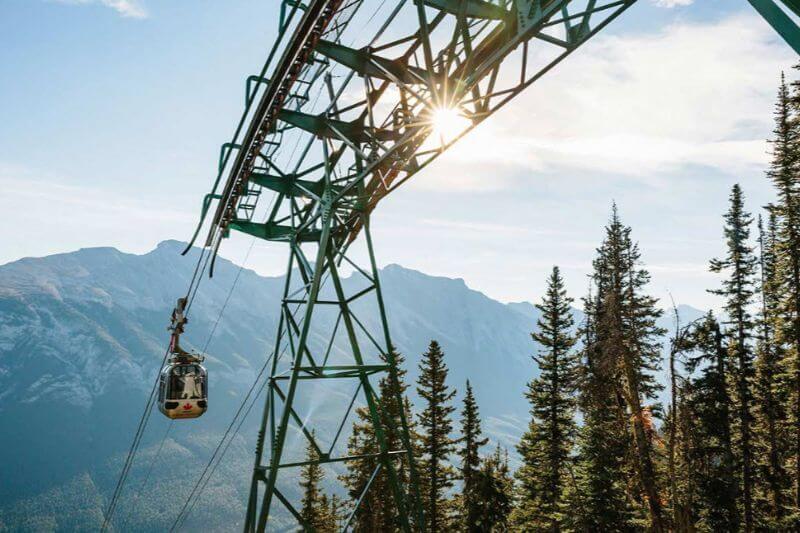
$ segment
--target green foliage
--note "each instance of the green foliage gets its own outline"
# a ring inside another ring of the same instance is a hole
[[[733,379],[735,383],[736,419],[736,438],[742,483],[743,524],[746,531],[752,531],[755,523],[754,510],[754,485],[753,420],[754,355],[751,341],[755,324],[749,309],[754,300],[757,259],[749,242],[752,217],[744,208],[744,197],[740,187],[737,183],[731,190],[729,209],[725,215],[724,235],[728,246],[725,258],[712,260],[710,266],[711,272],[727,274],[720,289],[710,291],[725,298],[724,309],[727,315],[725,335],[729,352],[735,363]]]
[[[315,531],[323,533],[333,532],[337,530],[337,513],[328,496],[321,491],[320,484],[324,476],[324,472],[319,462],[319,457],[315,448],[309,440],[306,450],[306,464],[301,467],[300,486],[303,492],[300,514],[304,523]]]
[[[347,462],[347,470],[340,478],[347,490],[352,504],[362,499],[356,510],[351,525],[354,531],[395,531],[399,529],[397,504],[388,473],[383,467],[372,479],[379,462],[377,457]],[[388,376],[381,379],[378,386],[383,426],[388,449],[393,450],[405,449],[398,430],[401,426],[400,413],[402,408],[407,420],[411,423],[411,410],[406,395],[408,386],[405,381],[406,371],[403,366],[404,357],[396,352],[392,352],[398,381],[394,382]],[[356,419],[348,445],[348,455],[359,456],[379,453],[379,449],[369,411],[366,407],[361,407],[356,410]],[[404,493],[408,493],[409,469],[407,458],[403,456],[393,461]],[[413,438],[415,434],[415,427],[412,423],[410,429]],[[371,478],[368,491],[363,493]]]
[[[513,480],[509,469],[507,452],[502,451],[499,444],[492,454],[483,459],[480,470],[475,473],[475,485],[477,496],[475,514],[476,520],[470,527],[462,530],[484,533],[499,531],[507,531],[509,526],[509,517],[512,509],[513,487]]]
[[[773,529],[779,528],[786,515],[786,507],[790,484],[790,479],[785,465],[789,446],[788,429],[786,425],[788,392],[781,382],[781,361],[785,354],[784,347],[776,341],[775,331],[778,326],[778,310],[781,297],[777,273],[778,250],[776,244],[776,213],[770,212],[766,233],[759,216],[759,249],[761,308],[758,324],[759,335],[756,349],[755,382],[754,430],[757,474],[760,479],[758,502],[761,508],[757,514]]]
[[[451,416],[455,409],[451,402],[456,392],[448,387],[446,380],[448,371],[444,359],[444,354],[437,342],[432,340],[420,363],[420,371],[417,390],[425,406],[419,416],[421,465],[420,472],[427,529],[433,533],[448,529],[449,525],[447,494],[456,476],[453,468],[449,463],[450,456],[455,450],[455,441],[451,436],[453,428]]]
[[[483,517],[481,513],[482,495],[479,489],[481,466],[480,447],[487,443],[488,439],[482,437],[481,425],[478,406],[470,382],[466,381],[466,390],[461,413],[461,432],[460,447],[457,453],[461,457],[460,474],[463,483],[460,500],[460,514],[461,520],[460,529],[467,531],[484,531]]]
[[[543,313],[537,323],[537,331],[531,335],[541,346],[539,353],[533,357],[539,367],[540,375],[530,383],[526,395],[531,405],[531,422],[518,447],[523,463],[517,474],[521,489],[514,515],[514,522],[519,528],[557,531],[561,529],[565,520],[564,488],[568,473],[567,469],[576,435],[575,411],[576,407],[575,394],[579,378],[579,357],[571,351],[577,340],[571,330],[574,326],[570,305],[573,300],[567,296],[558,267],[554,267],[542,303],[536,306]]]
[[[645,405],[646,400],[653,401],[661,387],[654,377],[660,366],[660,338],[664,331],[655,324],[662,312],[656,307],[657,300],[644,293],[650,275],[640,265],[640,251],[631,238],[631,229],[622,224],[614,205],[611,218],[594,262],[593,282],[597,292],[585,300],[586,325],[584,329],[584,355],[586,367],[581,390],[581,407],[585,422],[580,441],[580,464],[576,478],[583,494],[584,505],[578,518],[578,526],[613,531],[627,531],[637,523],[661,532],[665,528],[652,443],[655,431],[650,415],[661,411],[657,404]],[[645,522],[641,513],[645,508],[649,519]]]
[[[782,371],[782,393],[787,395],[786,406],[789,414],[787,431],[793,444],[790,452],[789,467],[793,486],[792,500],[795,527],[800,527],[800,427],[800,245],[800,153],[800,83],[794,81],[790,91],[782,77],[776,107],[774,136],[772,140],[773,157],[768,176],[774,185],[777,193],[777,201],[771,210],[775,217],[775,269],[772,289],[777,297],[771,319],[776,343],[783,349]]]
[[[692,422],[683,427],[684,447],[687,451],[684,458],[684,465],[688,470],[692,488],[687,500],[696,502],[693,514],[698,526],[709,531],[736,531],[740,525],[737,505],[738,489],[735,473],[736,467],[731,439],[730,412],[731,400],[727,388],[728,355],[724,346],[720,326],[710,311],[703,321],[695,327],[681,349],[689,354],[685,365],[689,374],[699,372],[699,376],[690,379],[684,389],[686,398],[682,406],[684,413]]]

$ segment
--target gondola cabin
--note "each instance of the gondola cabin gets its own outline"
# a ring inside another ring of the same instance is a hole
[[[198,362],[184,359],[172,359],[163,369],[160,375],[158,403],[160,411],[166,416],[172,419],[196,418],[202,415],[207,409],[207,390],[208,386],[206,369]]]

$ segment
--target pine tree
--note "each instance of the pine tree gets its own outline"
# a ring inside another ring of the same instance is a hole
[[[693,426],[686,399],[692,387],[681,374],[678,368],[682,353],[686,350],[687,340],[692,331],[694,322],[682,327],[680,314],[673,301],[673,310],[675,321],[675,334],[670,340],[669,361],[670,389],[670,404],[665,429],[667,437],[667,474],[670,486],[669,494],[672,511],[672,529],[678,531],[688,531],[694,522],[693,505],[695,495],[692,480],[688,443],[693,434]]]
[[[725,258],[711,260],[710,271],[717,273],[726,272],[728,276],[722,283],[722,288],[710,292],[725,297],[725,302],[728,348],[736,362],[735,383],[737,409],[738,449],[741,466],[743,521],[743,527],[746,532],[753,531],[755,520],[753,506],[754,488],[754,464],[752,426],[753,422],[753,388],[754,372],[751,340],[755,324],[749,310],[753,300],[757,260],[749,243],[752,216],[745,211],[743,194],[737,183],[732,189],[729,209],[725,216],[724,232],[728,250]]]
[[[515,514],[516,525],[524,529],[559,531],[564,527],[564,490],[569,462],[576,436],[575,414],[576,404],[575,394],[579,380],[578,356],[571,351],[577,339],[571,331],[574,324],[570,307],[573,300],[567,296],[558,267],[554,267],[542,303],[536,306],[542,313],[532,337],[541,347],[535,359],[541,375],[530,383],[526,395],[531,405],[532,422],[519,448],[524,463],[518,474],[522,489]]]
[[[594,264],[594,279],[598,293],[595,311],[595,349],[598,355],[598,363],[608,366],[613,388],[616,392],[620,419],[629,419],[632,444],[628,450],[633,468],[637,475],[649,517],[651,529],[657,533],[665,530],[661,499],[655,467],[652,443],[654,429],[651,418],[660,386],[654,376],[660,369],[661,352],[660,337],[666,332],[655,324],[662,313],[656,306],[657,300],[643,293],[650,278],[648,272],[640,267],[640,251],[631,238],[631,229],[623,225],[614,204],[611,220],[606,229],[606,235]],[[645,406],[647,400],[653,401],[653,406]]]
[[[379,531],[396,531],[399,527],[396,504],[387,472],[382,468],[372,480],[373,474],[379,463],[377,457],[347,463],[347,471],[340,478],[353,502],[361,498],[361,503],[357,509],[351,524],[353,530],[366,532]],[[393,350],[393,357],[396,366],[397,382],[393,384],[389,377],[382,378],[378,385],[378,392],[382,409],[381,413],[387,446],[391,450],[404,449],[397,429],[401,427],[399,413],[402,408],[407,419],[411,425],[412,447],[415,433],[411,417],[411,411],[406,392],[409,386],[405,381],[404,357]],[[368,409],[364,407],[356,408],[356,418],[348,445],[348,454],[354,456],[363,456],[377,453],[379,449]],[[409,469],[405,455],[401,455],[396,464],[398,477],[404,488],[404,493],[408,493]],[[362,498],[362,493],[369,482],[369,490]],[[403,398],[399,404],[397,398]]]
[[[322,468],[318,462],[319,456],[315,448],[309,440],[306,450],[306,463],[301,469],[301,477],[300,486],[303,491],[300,514],[304,522],[308,527],[321,532],[326,532],[335,530],[333,518],[330,514],[330,506],[328,498],[321,490],[319,485],[324,476]]]
[[[484,459],[481,464],[481,468],[475,473],[475,481],[476,491],[479,496],[476,502],[477,518],[477,525],[468,530],[483,533],[509,530],[509,516],[512,508],[513,488],[513,482],[508,463],[508,455],[498,445],[493,453]]]
[[[775,116],[772,163],[768,175],[777,190],[778,199],[774,211],[777,216],[777,276],[779,280],[781,298],[777,315],[775,332],[778,342],[784,344],[786,349],[784,365],[787,373],[787,383],[790,394],[790,411],[792,424],[794,501],[795,512],[800,514],[800,245],[800,148],[800,83],[793,82],[791,96],[782,75]]]
[[[756,351],[755,408],[755,433],[759,450],[757,462],[764,482],[766,508],[763,513],[769,519],[765,525],[773,529],[778,529],[785,514],[786,498],[790,482],[785,466],[785,457],[789,447],[785,425],[786,415],[786,390],[780,386],[780,363],[783,357],[783,348],[776,340],[774,328],[777,320],[780,298],[776,266],[776,215],[771,212],[765,233],[760,215],[758,220],[759,240],[759,262],[760,270],[759,291],[761,295],[760,315],[758,319],[759,335]]]
[[[421,461],[420,475],[423,488],[423,503],[428,531],[435,533],[445,530],[449,527],[447,492],[453,485],[455,474],[453,467],[449,463],[450,456],[455,450],[455,440],[450,436],[453,430],[451,416],[455,408],[450,404],[456,392],[450,389],[446,383],[448,371],[444,361],[444,354],[436,341],[432,340],[421,361],[417,391],[425,406],[419,417],[421,433],[420,443]]]
[[[598,291],[584,299],[583,352],[584,365],[581,379],[579,403],[584,423],[579,434],[579,451],[575,474],[574,488],[570,493],[570,506],[575,512],[568,517],[568,524],[571,530],[621,532],[634,531],[632,510],[626,495],[628,474],[624,465],[628,438],[620,400],[616,392],[617,369],[615,363],[599,349],[597,319],[602,312],[603,305]],[[536,433],[536,424],[533,419],[518,448],[519,452],[525,459],[521,471],[525,468],[536,469],[541,459],[540,450],[529,437]],[[521,480],[521,491],[535,490],[535,485],[529,486],[526,480],[533,478],[525,474]]]
[[[479,493],[478,486],[481,466],[480,447],[487,443],[488,439],[482,438],[482,432],[478,406],[471,385],[467,379],[466,389],[461,416],[461,431],[460,448],[457,453],[461,458],[460,474],[463,484],[461,493],[460,512],[462,521],[460,530],[473,532],[488,531],[481,520],[481,499],[483,495]]]
[[[344,519],[343,512],[343,503],[339,497],[334,494],[329,499],[325,494],[324,497],[323,504],[325,504],[324,527],[321,529],[316,530],[321,533],[337,533],[341,531],[342,521]]]
[[[685,421],[682,428],[685,448],[684,462],[689,472],[688,479],[693,488],[688,489],[687,500],[692,501],[696,489],[697,505],[694,514],[697,519],[699,529],[711,531],[737,531],[739,526],[739,515],[737,506],[738,486],[735,474],[735,460],[732,445],[729,407],[731,399],[728,393],[727,378],[729,372],[727,363],[728,355],[719,325],[712,313],[708,313],[701,323],[694,328],[682,347],[682,351],[689,353],[685,365],[689,375],[699,371],[701,376],[691,378],[687,384],[684,411],[690,421]]]

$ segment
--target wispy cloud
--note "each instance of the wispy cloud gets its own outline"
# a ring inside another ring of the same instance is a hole
[[[176,234],[175,228],[189,228],[195,218],[195,214],[173,209],[158,198],[132,198],[109,187],[75,185],[66,178],[55,173],[0,162],[0,211],[8,222],[0,231],[0,264],[24,256],[41,255],[98,244],[113,244],[125,249],[144,251],[151,248],[153,243]]]
[[[136,0],[55,0],[61,3],[65,4],[82,5],[97,4],[105,6],[114,10],[123,17],[140,19],[147,18],[148,13],[144,5]]]
[[[513,180],[498,178],[498,165],[526,171],[580,170],[653,179],[689,167],[708,167],[727,174],[751,173],[763,169],[769,158],[764,132],[770,130],[771,112],[779,70],[790,68],[796,57],[758,16],[742,13],[718,21],[701,23],[678,22],[656,33],[598,36],[551,74],[543,78],[516,101],[513,110],[504,109],[444,155],[431,184],[468,191],[513,186]],[[674,5],[688,0],[669,0]]]
[[[694,0],[654,0],[655,5],[660,7],[671,8],[679,6],[684,6],[691,5]]]

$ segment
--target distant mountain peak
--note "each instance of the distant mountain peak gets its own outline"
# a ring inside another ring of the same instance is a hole
[[[186,242],[175,239],[168,239],[162,241],[158,243],[156,247],[153,251],[169,251],[176,250],[182,252],[189,244]]]
[[[434,280],[441,280],[451,282],[455,282],[460,285],[467,287],[467,285],[464,279],[459,277],[457,278],[441,275],[436,275],[427,273],[400,265],[396,263],[390,263],[383,267],[380,271],[390,274],[402,274],[421,277]]]

